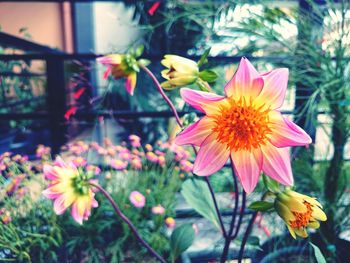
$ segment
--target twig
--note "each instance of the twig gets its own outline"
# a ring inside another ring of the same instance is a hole
[[[122,212],[119,208],[117,204],[105,189],[100,186],[101,185],[90,183],[90,185],[98,189],[107,199],[110,203],[117,214],[129,227],[130,229],[136,237],[148,251],[153,255],[159,262],[166,263],[166,260],[162,257],[144,240],[139,234],[136,228],[132,223]]]

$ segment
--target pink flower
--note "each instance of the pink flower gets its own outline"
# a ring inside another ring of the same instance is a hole
[[[181,170],[188,173],[192,172],[193,166],[193,164],[189,161],[185,160],[181,160],[180,165]]]
[[[129,65],[129,61],[127,57],[127,55],[121,54],[112,54],[102,57],[98,58],[97,61],[107,66],[107,68],[104,74],[104,79],[107,79],[110,74],[116,79],[124,78],[126,79],[125,84],[126,91],[131,95],[133,95],[136,84],[137,78],[137,74],[135,70]]]
[[[85,158],[78,156],[80,157],[77,157],[72,160],[73,164],[77,167],[82,167],[86,165],[87,164],[87,160]]]
[[[133,135],[133,134],[129,136],[129,140],[132,146],[132,147],[136,148],[141,147],[141,138],[139,136],[135,135]]]
[[[161,215],[165,213],[165,208],[160,205],[159,205],[152,207],[152,213],[157,215]]]
[[[112,161],[111,159],[109,163],[110,165],[110,166],[117,170],[122,170],[126,169],[126,168],[128,165],[128,163],[124,161],[117,159],[112,159]]]
[[[146,158],[150,161],[154,163],[157,163],[158,161],[158,156],[152,152],[147,152],[146,154]]]
[[[142,162],[140,158],[138,157],[136,157],[132,159],[131,164],[132,168],[133,168],[137,170],[141,170],[142,168]]]
[[[57,215],[63,214],[67,208],[72,207],[71,214],[74,220],[80,224],[82,224],[83,220],[87,220],[91,213],[91,208],[99,206],[94,197],[95,195],[95,189],[88,183],[96,183],[95,180],[87,180],[85,174],[80,174],[78,170],[73,163],[67,164],[59,157],[57,157],[53,165],[44,164],[44,177],[50,182],[48,188],[42,192],[46,198],[54,200],[54,210]]]
[[[145,148],[147,151],[152,151],[153,149],[152,145],[148,144],[147,145],[146,143]]]
[[[86,171],[91,171],[95,174],[93,175],[97,175],[100,174],[101,170],[100,168],[94,165],[89,164],[89,165],[86,166]]]
[[[166,165],[166,160],[164,156],[162,155],[160,156],[158,156],[158,164],[163,167]]]
[[[166,225],[169,229],[173,229],[175,227],[176,223],[175,219],[171,217],[168,217],[165,219],[165,223]]]
[[[182,98],[196,109],[206,114],[203,118],[191,125],[178,135],[175,142],[179,145],[190,144],[201,147],[194,164],[193,172],[200,176],[209,176],[222,168],[230,157],[234,168],[243,186],[244,190],[249,193],[253,191],[258,181],[261,171],[275,180],[285,185],[293,185],[293,179],[288,146],[303,146],[313,142],[307,133],[298,126],[286,118],[282,116],[279,110],[283,103],[288,81],[288,69],[282,68],[260,75],[246,58],[242,58],[238,68],[235,74],[225,87],[225,96],[220,96],[212,93],[197,91],[185,88],[181,90]]]
[[[146,199],[145,199],[144,195],[143,195],[139,192],[138,191],[134,191],[130,193],[129,199],[132,204],[137,208],[141,208],[145,206]]]

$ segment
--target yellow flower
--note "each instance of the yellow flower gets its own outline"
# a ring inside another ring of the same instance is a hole
[[[50,181],[49,186],[46,190],[43,191],[43,195],[47,198],[54,200],[54,210],[56,214],[61,215],[71,206],[71,214],[74,220],[80,224],[82,224],[83,220],[87,220],[91,212],[91,208],[99,206],[94,197],[95,195],[95,189],[91,187],[90,182],[97,183],[93,180],[89,180],[86,175],[80,173],[73,163],[67,164],[58,156],[53,165],[44,164],[44,175],[46,179]]]
[[[168,80],[161,84],[164,89],[174,89],[174,88],[192,84],[196,82],[198,78],[199,74],[199,70],[198,65],[195,61],[175,55],[165,55],[161,63],[163,65],[167,68],[161,72],[162,77]]]
[[[293,238],[296,238],[296,235],[305,238],[309,235],[308,234],[305,228],[310,228],[317,229],[320,225],[319,221],[326,221],[328,216],[322,211],[322,206],[316,199],[296,192],[288,189],[283,192],[278,194],[275,200],[274,206],[276,210],[279,215],[285,222]]]

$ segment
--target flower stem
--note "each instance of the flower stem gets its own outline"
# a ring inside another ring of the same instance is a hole
[[[128,218],[122,213],[117,204],[106,190],[99,185],[97,184],[90,183],[90,185],[96,188],[105,196],[112,206],[118,216],[128,225],[130,229],[142,245],[148,250],[150,254],[156,258],[159,262],[166,263],[166,260],[159,255],[145,240],[141,237],[136,228]]]
[[[182,123],[175,107],[169,98],[164,92],[159,82],[155,76],[146,66],[142,65],[140,65],[140,66],[153,81],[158,91],[169,106],[175,117],[176,121],[181,128],[183,128],[183,124]]]
[[[165,93],[159,82],[152,72],[145,66],[144,65],[140,65],[140,66],[153,81],[158,91],[166,102],[170,108],[173,113],[177,123],[180,127],[182,130],[184,127],[175,107],[169,98]],[[205,180],[207,184],[211,194],[212,200],[213,200],[215,209],[218,216],[221,229],[223,236],[226,238],[227,235],[218,206],[214,192],[211,184],[208,178],[209,177],[205,177]],[[197,151],[195,147],[192,145],[195,154],[197,155]]]
[[[254,212],[252,215],[245,232],[242,240],[238,256],[238,263],[242,263],[243,255],[245,246],[249,236],[253,227],[253,225],[255,221],[258,214],[258,212]]]

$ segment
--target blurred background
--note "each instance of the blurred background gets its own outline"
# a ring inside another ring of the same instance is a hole
[[[333,0],[219,1],[183,0],[143,1],[0,1],[0,152],[9,151],[26,155],[34,159],[37,144],[51,146],[53,153],[58,153],[64,144],[76,140],[92,140],[101,143],[106,136],[116,143],[122,142],[132,133],[139,135],[143,141],[151,143],[173,136],[174,121],[168,108],[154,88],[150,79],[140,72],[134,97],[126,94],[123,80],[103,79],[104,66],[96,64],[96,58],[105,54],[125,52],[129,48],[143,44],[145,48],[144,57],[152,61],[150,68],[161,82],[161,60],[164,54],[178,54],[197,61],[207,48],[211,48],[207,67],[215,70],[220,78],[211,86],[215,92],[222,94],[224,85],[233,75],[242,56],[247,57],[260,72],[267,72],[276,67],[288,67],[290,72],[288,90],[282,111],[308,132],[314,140],[309,148],[297,148],[293,150],[293,167],[298,189],[302,192],[323,192],[328,220],[321,232],[327,253],[335,254],[338,237],[349,239],[349,188],[350,128],[349,117],[350,95],[349,82],[350,28],[350,6],[348,0]],[[175,103],[181,115],[187,120],[194,120],[197,113],[184,104],[179,95],[179,89],[166,92]]]

